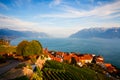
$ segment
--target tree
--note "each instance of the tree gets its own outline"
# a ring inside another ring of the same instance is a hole
[[[39,41],[35,40],[32,40],[35,42],[39,44],[41,50],[42,49],[43,49],[42,46],[42,45]],[[43,53],[43,50],[40,51],[40,53]]]
[[[21,54],[19,55],[27,56],[34,55],[38,55],[42,54],[42,46],[39,41],[33,40],[29,42],[27,41],[22,41],[19,45],[18,43],[17,49],[17,53]]]
[[[18,44],[16,51],[18,55],[24,55],[25,51],[25,47],[30,43],[26,40],[24,40]]]
[[[42,54],[43,49],[42,51],[42,45],[40,44],[41,43],[36,40],[32,40],[30,43],[31,50],[33,53],[31,54],[38,54],[36,55],[41,54]]]
[[[72,66],[73,65],[77,65],[77,62],[74,56],[73,58],[72,56],[71,61]]]

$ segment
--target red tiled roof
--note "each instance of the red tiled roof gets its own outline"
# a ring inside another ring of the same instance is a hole
[[[64,55],[63,60],[70,60],[71,58],[71,56],[69,55]]]
[[[93,57],[90,55],[86,55],[86,54],[82,56],[78,59],[83,60],[91,60]]]
[[[70,56],[73,57],[77,57],[77,55],[73,53],[71,53]]]
[[[109,63],[106,63],[105,65],[106,67],[110,67],[113,66]]]
[[[104,60],[104,59],[99,57],[100,58],[96,58],[100,60]]]
[[[107,63],[105,65],[108,71],[110,72],[117,71],[114,66],[111,65],[113,64]]]
[[[92,59],[93,57],[90,55],[84,55],[84,58],[88,60]]]
[[[103,60],[105,59],[101,56],[97,56],[97,59],[102,60]]]
[[[56,61],[61,62],[61,58],[54,57],[55,62]]]
[[[50,54],[48,54],[51,59],[53,60],[54,58],[54,56]]]
[[[67,61],[71,60],[71,57],[74,57],[76,60],[78,62],[82,60],[90,60],[94,57],[93,56],[89,54],[85,54],[81,56],[78,57],[75,53],[67,54],[66,54],[63,52],[56,52],[56,55],[63,56],[63,60],[69,60]],[[44,49],[44,53],[48,54],[53,61],[53,59],[60,62],[61,60],[61,58],[55,57],[51,54],[48,52],[48,49]]]
[[[48,49],[46,48],[44,49],[43,50],[44,55],[45,54],[48,53]]]
[[[62,52],[57,52],[56,54],[61,56],[65,53]]]
[[[103,62],[103,60],[101,60],[97,59],[96,62]]]

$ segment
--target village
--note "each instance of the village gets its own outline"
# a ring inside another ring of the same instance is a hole
[[[48,55],[47,61],[48,60],[54,60],[60,62],[64,62],[71,63],[71,59],[74,58],[75,59],[78,66],[81,67],[88,63],[94,63],[99,65],[103,68],[107,69],[109,73],[110,72],[113,73],[111,72],[116,72],[117,71],[115,67],[110,63],[106,63],[104,62],[104,58],[101,56],[97,56],[94,54],[77,54],[73,52],[72,53],[68,53],[57,51],[58,52],[52,51],[48,51],[48,49],[46,48],[43,50],[44,54]]]
[[[96,64],[100,66],[102,67],[100,68],[102,68],[106,71],[101,72],[103,73],[109,77],[111,77],[111,75],[110,74],[119,72],[118,71],[111,63],[107,63],[105,62],[103,57],[100,55],[90,54],[88,53],[84,54],[78,53],[80,54],[73,52],[68,53],[70,52],[55,51],[51,51],[47,49],[49,48],[43,48],[42,52],[44,53],[40,56],[41,55],[34,55],[26,57],[24,57],[21,55],[19,55],[14,52],[7,53],[3,52],[0,52],[0,56],[5,57],[3,58],[8,59],[8,61],[6,61],[2,60],[0,61],[4,63],[0,65],[1,68],[2,66],[5,67],[8,65],[9,66],[9,64],[7,64],[9,60],[9,58],[11,62],[10,62],[11,64],[10,65],[15,65],[13,66],[12,67],[8,69],[8,71],[15,67],[21,65],[21,64],[30,65],[32,66],[32,70],[27,66],[23,66],[21,69],[21,73],[18,75],[28,75],[26,76],[31,77],[31,75],[33,75],[35,67],[37,66],[41,70],[46,62],[47,61],[55,61],[60,63],[64,63],[80,67],[81,68],[89,64]],[[7,70],[3,71],[2,73],[2,70],[0,74],[2,74],[6,72],[7,72]],[[10,46],[7,41],[7,45],[4,41],[4,45],[6,45]],[[31,62],[32,59],[37,59],[33,62]],[[17,69],[13,69],[16,70],[17,73]],[[0,43],[3,44],[3,42]]]

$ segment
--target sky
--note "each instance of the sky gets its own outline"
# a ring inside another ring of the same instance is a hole
[[[0,0],[0,28],[7,28],[22,31],[44,32],[54,37],[67,37],[76,32],[83,29],[87,28],[91,28],[100,27],[105,28],[116,27],[120,27],[120,0]]]

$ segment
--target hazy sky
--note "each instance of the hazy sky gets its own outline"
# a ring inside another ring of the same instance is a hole
[[[111,27],[120,27],[120,0],[0,0],[0,28],[8,28],[18,30],[27,30],[31,31],[44,32],[49,34],[55,37],[66,37],[73,33],[85,28],[98,27],[106,27],[104,28]]]

